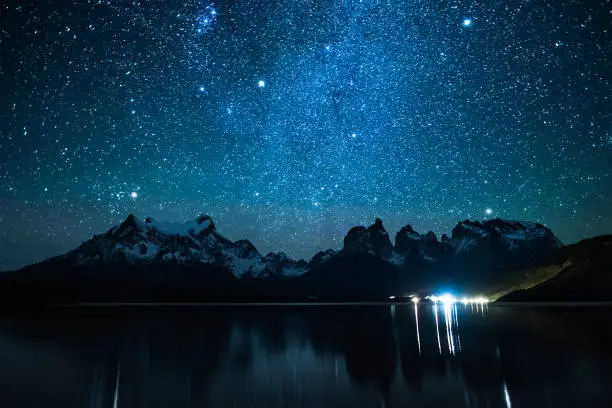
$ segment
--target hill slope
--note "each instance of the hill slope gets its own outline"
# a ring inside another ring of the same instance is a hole
[[[548,260],[537,267],[527,270],[527,278],[519,289],[501,297],[499,301],[612,301],[612,235],[606,235],[585,240],[573,245],[567,246],[555,252]],[[537,281],[540,277],[547,277],[547,279]]]

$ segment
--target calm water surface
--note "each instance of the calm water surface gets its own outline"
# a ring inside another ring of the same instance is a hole
[[[182,308],[86,308],[57,310],[41,316],[0,319],[0,407],[97,407],[407,407],[612,407],[612,340],[611,307],[524,307],[494,306],[479,308],[459,306],[408,305],[366,306],[241,306]]]

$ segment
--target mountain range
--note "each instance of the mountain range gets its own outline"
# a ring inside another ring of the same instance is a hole
[[[392,241],[379,218],[370,226],[356,226],[347,231],[342,249],[318,252],[308,261],[291,259],[283,253],[261,254],[249,240],[231,241],[219,233],[212,219],[204,214],[185,224],[164,223],[150,218],[142,220],[131,214],[122,223],[92,238],[70,252],[0,276],[0,297],[5,303],[158,302],[211,301],[377,300],[410,294],[426,294],[441,290],[451,290],[467,294],[486,293],[499,297],[517,288],[525,299],[530,289],[569,269],[555,267],[569,260],[592,255],[594,251],[566,248],[548,228],[538,223],[497,219],[482,221],[465,220],[454,226],[450,237],[445,234],[439,239],[432,231],[421,235],[408,224],[399,230]],[[603,263],[586,263],[589,270],[611,264],[610,257],[603,257],[612,238],[604,236],[595,241],[577,244],[579,248],[597,246],[600,250],[595,252]],[[520,296],[512,293],[503,299],[520,300]]]

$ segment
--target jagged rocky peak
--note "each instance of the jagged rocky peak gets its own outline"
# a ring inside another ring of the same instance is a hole
[[[200,215],[194,221],[183,223],[176,223],[160,222],[151,217],[146,217],[144,222],[131,213],[122,224],[110,230],[112,234],[121,236],[130,233],[159,234],[173,236],[179,235],[184,236],[204,237],[217,230],[211,216],[205,215]]]
[[[395,239],[395,250],[402,255],[411,255],[415,257],[429,260],[433,260],[441,256],[443,252],[443,246],[438,240],[436,235],[431,231],[423,235],[420,234],[413,229],[411,225],[406,225],[397,232]]]
[[[421,235],[413,229],[413,227],[409,224],[407,224],[398,231],[396,235],[396,238],[406,236],[415,239],[420,239]]]
[[[434,260],[438,259],[444,255],[445,249],[445,244],[441,243],[434,232],[430,231],[424,235],[422,240],[420,244],[420,252],[424,259],[429,260]]]
[[[463,238],[470,238],[483,237],[489,234],[484,223],[477,221],[472,221],[467,219],[460,222],[453,228],[452,233],[452,239]]]
[[[129,214],[127,218],[119,225],[114,227],[109,230],[109,234],[117,238],[117,239],[122,240],[133,242],[137,242],[144,233],[145,224],[133,214]]]
[[[386,230],[385,230],[381,219],[377,217],[375,220],[374,224],[373,224],[366,229],[369,231],[380,231],[384,233],[385,234],[387,234]]]
[[[238,256],[243,257],[248,257],[256,255],[258,256],[260,255],[258,251],[254,245],[249,240],[243,239],[235,242],[236,247]]]
[[[308,263],[302,260],[295,261],[290,258],[283,252],[270,252],[263,258],[263,262],[267,265],[266,269],[269,274],[277,276],[283,276],[287,277],[292,276],[298,276],[302,275],[308,271],[309,267]]]
[[[497,218],[483,222],[467,220],[461,222],[453,229],[451,243],[457,253],[472,251],[478,248],[492,250],[499,250],[503,248],[510,251],[525,250],[545,252],[562,246],[561,241],[556,238],[550,229],[541,224],[531,222],[507,220]]]
[[[207,215],[203,214],[202,214],[197,217],[196,222],[196,224],[200,227],[199,232],[197,232],[197,235],[207,235],[214,231],[216,231],[216,227],[211,217]]]
[[[498,218],[482,222],[478,221],[472,221],[468,219],[457,224],[457,226],[452,230],[452,239],[469,237],[472,238],[483,238],[491,235],[498,236],[503,236],[512,239],[532,239],[542,237],[554,237],[552,231],[543,225],[538,223],[522,221],[506,220]]]
[[[320,265],[325,263],[333,259],[338,253],[339,252],[332,249],[328,249],[328,250],[317,252],[310,261],[311,265]]]
[[[264,259],[269,260],[273,260],[277,262],[282,262],[291,260],[287,255],[287,254],[281,251],[279,252],[269,252],[264,258]]]
[[[438,241],[437,237],[435,233],[431,231],[429,231],[423,236],[423,240],[429,244],[438,243]]]
[[[197,217],[196,222],[198,225],[202,225],[207,228],[216,229],[215,225],[212,219],[209,215],[203,214],[202,214]]]
[[[413,228],[409,223],[407,225],[403,227],[396,233],[395,240],[395,247],[396,251],[402,254],[410,253],[418,250],[419,242],[423,237],[417,232]]]
[[[126,218],[122,223],[121,225],[132,225],[134,226],[143,224],[141,223],[143,222],[139,219],[133,214],[129,214]]]
[[[354,251],[359,252],[363,251],[368,252],[372,252],[377,255],[384,257],[388,257],[392,255],[393,249],[389,236],[383,225],[381,218],[376,218],[375,223],[367,227],[359,226],[351,228],[344,239],[344,251]]]

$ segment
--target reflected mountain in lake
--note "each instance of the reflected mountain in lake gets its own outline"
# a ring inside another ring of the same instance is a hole
[[[14,407],[252,407],[392,407],[399,406],[534,407],[612,406],[612,396],[608,387],[612,380],[612,331],[607,324],[610,308],[541,308],[463,305],[400,304],[373,306],[240,306],[189,308],[153,308],[59,309],[42,316],[2,320],[0,327],[0,405]]]

